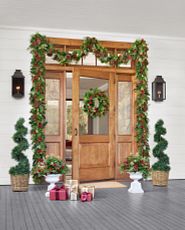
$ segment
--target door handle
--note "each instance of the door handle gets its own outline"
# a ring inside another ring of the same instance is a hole
[[[78,130],[79,129],[75,128],[75,136],[79,135],[78,134]]]

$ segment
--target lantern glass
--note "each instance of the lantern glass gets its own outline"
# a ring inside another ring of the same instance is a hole
[[[167,82],[163,83],[163,100],[166,100],[166,83]]]

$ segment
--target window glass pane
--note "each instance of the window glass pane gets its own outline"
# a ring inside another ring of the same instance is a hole
[[[80,100],[79,106],[80,104],[79,117],[79,130],[80,134],[88,134],[88,117],[87,113],[84,112],[82,108],[83,108],[83,104],[84,104],[82,100]]]
[[[127,64],[123,64],[119,65],[119,67],[130,68],[131,68],[131,61],[129,60]]]
[[[79,131],[80,135],[94,135],[92,134],[101,135],[108,135],[109,129],[108,131],[109,123],[109,116],[108,111],[104,116],[100,117],[91,118],[88,114],[83,111],[83,100],[84,94],[92,88],[97,88],[102,91],[105,91],[108,97],[109,87],[109,85],[108,80],[100,79],[96,78],[80,77],[80,104],[79,102],[80,108],[80,124]]]
[[[54,60],[53,57],[54,56],[47,56],[46,54],[46,58],[45,63],[48,64],[58,64],[58,61]]]
[[[131,82],[118,82],[118,133],[119,135],[123,135],[130,134],[131,132],[131,86],[132,88]]]
[[[56,79],[46,79],[46,118],[47,122],[46,129],[45,128],[46,135],[59,135],[59,104],[60,86],[60,80]]]
[[[83,58],[83,65],[94,65],[95,67],[96,63],[96,58],[94,54],[93,53],[89,53],[88,55]]]

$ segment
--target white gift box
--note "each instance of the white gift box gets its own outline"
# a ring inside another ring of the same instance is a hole
[[[70,195],[70,200],[73,201],[77,201],[78,199],[78,193],[74,192],[71,192]]]

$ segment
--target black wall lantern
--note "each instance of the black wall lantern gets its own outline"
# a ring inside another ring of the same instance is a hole
[[[22,73],[21,70],[16,70],[13,76],[12,77],[12,96],[16,98],[22,98],[24,95],[24,78],[25,78]]]
[[[160,102],[161,101],[166,100],[166,83],[162,77],[163,76],[156,76],[155,80],[152,83],[152,100]]]

